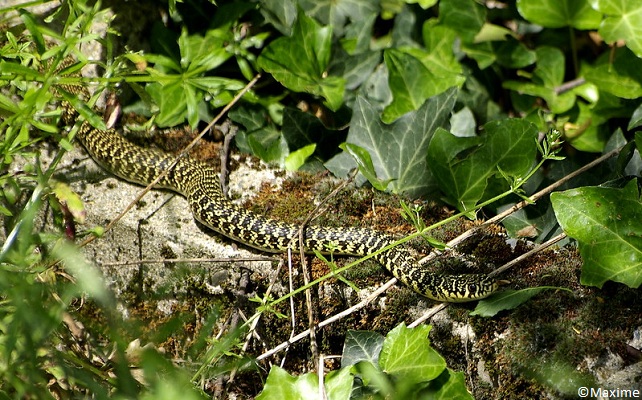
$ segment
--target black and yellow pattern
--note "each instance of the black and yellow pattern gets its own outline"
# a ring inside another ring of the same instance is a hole
[[[232,203],[222,194],[217,172],[207,164],[183,156],[173,169],[161,179],[158,186],[176,191],[186,197],[195,218],[205,225],[217,232],[249,246],[268,252],[284,252],[289,246],[294,250],[298,250],[298,238],[299,226],[267,218],[244,209]],[[373,257],[403,283],[418,293],[435,300],[451,302],[464,302],[484,298],[498,289],[498,283],[485,275],[474,274],[464,275],[454,275],[438,274],[427,271],[402,247],[394,247],[378,253]],[[151,182],[175,160],[174,156],[158,151],[143,148],[130,143],[114,130],[99,130],[84,122],[76,136],[95,161],[110,172],[126,180],[145,185]],[[338,228],[315,226],[307,226],[304,232],[304,244],[307,251],[317,250],[326,253],[330,248],[337,254],[363,256],[388,247],[395,241],[393,237],[378,231],[362,228]],[[63,121],[71,125],[77,118],[77,113],[67,105]]]

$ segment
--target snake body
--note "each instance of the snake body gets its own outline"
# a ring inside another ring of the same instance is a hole
[[[349,227],[325,227],[312,225],[304,228],[304,245],[307,251],[333,252],[337,254],[364,256],[385,249],[373,256],[380,263],[400,281],[418,293],[435,300],[451,302],[464,302],[484,298],[498,289],[498,283],[485,275],[479,274],[453,275],[433,273],[420,266],[407,249],[399,246],[388,248],[397,240],[390,235],[372,229]],[[299,225],[267,218],[238,206],[227,199],[222,193],[217,171],[207,164],[187,157],[180,157],[173,168],[159,181],[158,186],[178,192],[186,198],[196,219],[213,230],[246,245],[268,252],[283,252],[289,247],[296,251],[299,244]],[[93,128],[89,123],[83,122],[76,137],[95,161],[109,172],[129,181],[144,185],[153,181],[175,161],[177,157],[156,150],[143,148],[128,141],[115,130],[101,130]],[[77,118],[76,112],[70,111],[62,116],[66,124],[73,124]]]

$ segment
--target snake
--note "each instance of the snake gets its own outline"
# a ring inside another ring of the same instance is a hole
[[[75,136],[95,162],[110,173],[130,182],[146,186],[166,171],[155,187],[177,192],[186,198],[195,219],[214,231],[242,244],[267,252],[280,253],[288,250],[298,251],[300,225],[273,219],[251,211],[232,202],[222,193],[218,171],[207,163],[186,156],[180,157],[151,148],[141,147],[127,140],[115,129],[97,129],[83,119]],[[408,248],[396,245],[397,239],[393,236],[377,230],[359,227],[336,227],[305,225],[302,233],[304,250],[308,252],[318,251],[335,255],[362,256],[370,255],[402,283],[416,292],[431,299],[446,302],[466,302],[485,298],[497,290],[501,283],[484,274],[448,274],[429,271],[417,262]],[[68,126],[77,124],[80,114],[67,103],[63,107],[62,122]],[[80,92],[76,87],[70,91]]]

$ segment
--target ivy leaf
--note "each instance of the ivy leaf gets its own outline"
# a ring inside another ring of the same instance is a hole
[[[388,185],[393,179],[383,180],[377,178],[376,172],[369,153],[362,147],[349,143],[344,143],[339,147],[347,153],[351,155],[357,164],[359,171],[370,183],[376,190],[385,191]]]
[[[317,398],[319,394],[319,379],[315,373],[309,373],[297,376],[292,376],[285,370],[277,366],[273,366],[270,371],[262,391],[256,398],[257,400],[266,399],[292,400]],[[350,372],[349,368],[343,368],[339,370],[330,372],[324,379],[325,390],[328,400],[349,398],[352,388],[354,378]]]
[[[436,21],[430,20],[423,25],[423,33],[426,50],[411,47],[399,49],[387,49],[384,53],[384,58],[389,74],[389,86],[392,92],[393,100],[385,109],[381,119],[388,124],[407,112],[418,109],[428,98],[443,92],[449,88],[462,85],[466,79],[461,75],[461,66],[456,60],[452,50],[455,40],[455,33],[447,27],[435,25]]]
[[[486,19],[486,10],[482,5],[472,0],[450,0],[448,1],[441,1],[439,5],[439,13],[441,22],[457,33],[461,37],[464,42],[472,42],[477,34],[481,29]]]
[[[633,51],[638,57],[642,57],[642,4],[638,1],[610,0],[590,0],[594,8],[607,15],[600,24],[598,32],[607,43],[611,44],[619,40],[624,40],[627,47]]]
[[[442,356],[430,347],[428,336],[431,327],[424,325],[413,328],[408,328],[402,323],[389,332],[384,341],[379,360],[379,365],[383,371],[409,383],[418,383],[432,380],[439,376],[446,368],[446,363]]]
[[[570,289],[558,287],[541,286],[539,287],[534,287],[517,290],[505,290],[496,293],[486,299],[480,300],[475,308],[470,314],[471,315],[486,317],[492,317],[502,311],[516,308],[544,290],[564,290],[569,292],[573,292]]]
[[[569,26],[583,30],[597,29],[602,19],[602,15],[591,7],[588,0],[540,0],[536,1],[528,0],[517,0],[517,7],[518,11],[524,18],[533,23],[549,28],[559,28]]]
[[[474,400],[474,398],[468,391],[466,387],[466,380],[463,372],[455,372],[449,369],[446,369],[441,373],[439,377],[429,383],[427,387],[422,392],[422,398],[446,399],[453,400]]]
[[[584,187],[551,194],[553,207],[558,220],[566,233],[578,241],[580,253],[583,261],[581,284],[600,287],[608,280],[623,283],[632,288],[638,288],[642,282],[642,212],[642,208],[636,180],[632,180],[622,189],[599,187]]]
[[[436,189],[436,183],[427,166],[426,153],[430,139],[437,128],[446,124],[455,102],[457,91],[452,88],[445,92],[428,100],[419,110],[407,113],[390,125],[383,124],[377,111],[369,101],[359,95],[355,102],[352,120],[346,142],[364,148],[370,155],[378,179],[385,181],[391,179],[390,189],[396,193],[404,193],[412,198],[429,194]],[[356,166],[354,161],[343,152],[326,163],[326,167],[338,176],[345,176],[349,170]]]
[[[310,144],[290,153],[285,159],[284,164],[286,170],[291,171],[297,171],[306,161],[314,152],[316,148],[316,144]]]
[[[332,26],[322,27],[312,19],[300,12],[291,37],[282,37],[275,40],[266,47],[258,58],[258,65],[286,87],[297,92],[306,92],[326,98],[326,105],[335,112],[342,104],[345,83],[343,78],[332,76],[327,76],[327,68],[329,63],[332,37]]]
[[[642,104],[635,109],[635,110],[632,115],[628,125],[626,129],[630,131],[641,126],[642,126]]]
[[[321,120],[312,114],[305,112],[293,107],[287,107],[283,109],[282,134],[288,144],[290,150],[292,151],[311,144],[317,144],[317,146],[315,154],[325,161],[337,153],[337,146],[345,140],[346,134],[336,130],[326,128]]]
[[[543,98],[549,106],[552,112],[559,114],[566,112],[574,106],[576,101],[576,96],[571,90],[558,95],[557,89],[563,82],[564,77],[565,61],[564,55],[559,49],[547,46],[543,46],[536,49],[537,66],[533,74],[533,81],[529,82],[507,81],[503,83],[503,87],[520,93]]]
[[[318,379],[315,373],[309,373],[298,376],[292,376],[285,370],[277,366],[273,366],[270,371],[262,391],[257,397],[257,400],[266,399],[283,399],[281,400],[293,399],[316,398],[318,394]]]
[[[393,101],[385,109],[382,115],[382,120],[387,123],[392,122],[402,115],[410,111],[418,109],[424,102],[427,98],[440,92],[440,88],[434,84],[438,81],[436,76],[429,70],[416,58],[397,49],[387,49],[384,53],[384,60],[389,72],[389,83],[393,96]]]
[[[341,366],[345,367],[356,364],[362,361],[368,361],[375,365],[378,364],[379,357],[384,341],[384,337],[379,333],[368,331],[364,331],[348,330],[345,338],[341,361]]]
[[[292,26],[296,20],[297,16],[297,1],[293,0],[263,0],[259,9],[266,21],[271,24],[284,35],[290,35],[291,33]]]
[[[335,31],[336,37],[343,37],[343,29],[347,21],[363,21],[373,16],[379,14],[379,4],[370,0],[300,0],[299,3],[308,16],[318,19],[324,25],[331,25]]]
[[[593,83],[601,90],[622,98],[629,99],[636,99],[642,96],[642,60],[626,48],[619,48],[612,61],[607,54],[601,57],[593,68],[588,68],[584,75],[587,80]]]
[[[499,169],[509,176],[519,177],[526,173],[531,166],[537,151],[536,147],[537,127],[528,121],[520,119],[508,119],[500,121],[492,121],[484,125],[484,133],[477,137],[457,137],[445,130],[440,128],[436,131],[428,149],[428,164],[441,189],[461,211],[471,210],[484,196],[490,177],[499,174]],[[508,183],[504,182],[502,186],[507,187]]]

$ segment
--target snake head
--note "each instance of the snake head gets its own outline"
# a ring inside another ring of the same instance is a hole
[[[419,292],[430,298],[440,301],[458,303],[479,300],[487,297],[499,289],[499,287],[510,282],[503,280],[498,280],[483,274],[465,274],[463,275],[440,275],[436,276],[432,285],[427,285]]]

